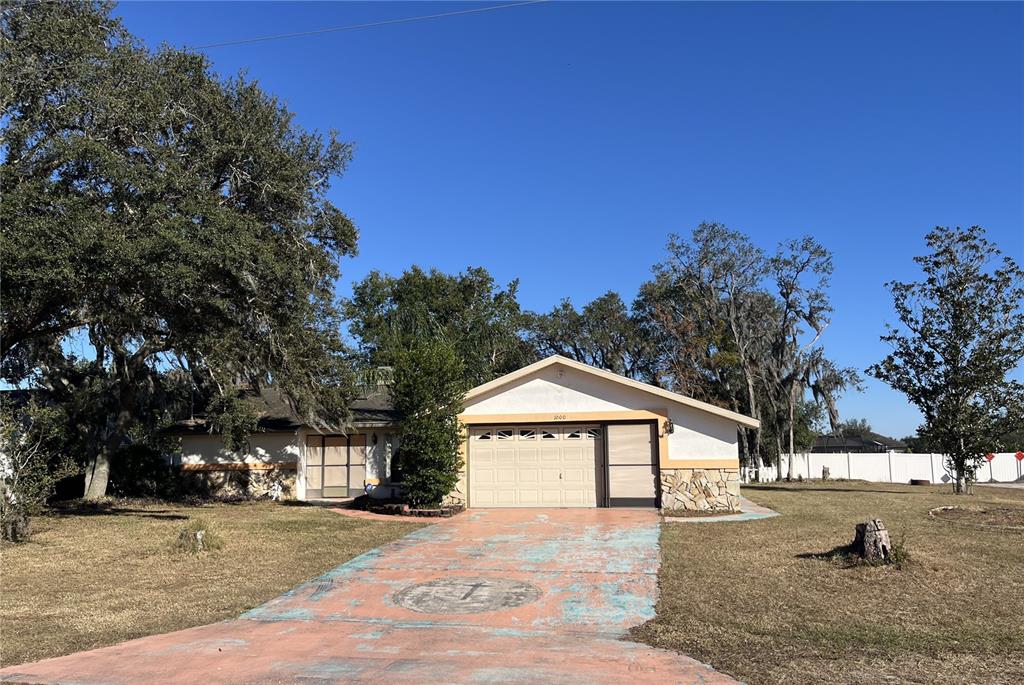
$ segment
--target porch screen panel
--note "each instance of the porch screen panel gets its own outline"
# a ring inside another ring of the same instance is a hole
[[[354,434],[349,437],[349,479],[348,483],[349,489],[349,496],[356,497],[364,494],[366,471],[365,465],[367,457],[367,436],[363,434]]]
[[[318,499],[324,496],[322,491],[323,483],[323,436],[308,436],[306,442],[306,461],[305,465],[306,499]]]
[[[343,498],[348,496],[348,450],[347,439],[342,436],[331,436],[324,439],[324,453],[323,498]]]

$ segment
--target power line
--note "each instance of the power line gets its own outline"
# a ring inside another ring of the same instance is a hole
[[[521,2],[440,13],[358,24],[325,28],[307,31],[273,35],[195,46],[195,50],[200,50],[261,42],[352,30],[430,20],[454,16],[487,12],[548,2],[551,0],[526,0]]]

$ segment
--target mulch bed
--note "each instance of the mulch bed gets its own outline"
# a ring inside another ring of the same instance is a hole
[[[465,506],[452,506],[424,509],[413,508],[404,503],[376,503],[366,502],[362,508],[373,513],[398,516],[425,517],[439,517],[446,518],[451,517],[465,510]]]
[[[683,518],[709,518],[726,516],[730,516],[742,513],[740,510],[735,511],[721,510],[708,510],[702,511],[677,509],[679,510],[662,510],[662,515],[666,517]]]

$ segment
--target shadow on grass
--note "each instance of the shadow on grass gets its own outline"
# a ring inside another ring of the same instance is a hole
[[[62,518],[96,516],[128,516],[140,518],[148,518],[164,520],[188,520],[189,516],[173,512],[168,509],[158,509],[142,508],[111,502],[89,502],[76,501],[60,503],[52,506],[45,512],[49,517]]]
[[[849,493],[867,493],[897,495],[905,495],[909,494],[918,495],[924,495],[933,494],[926,490],[909,492],[902,490],[888,490],[856,488],[834,488],[812,487],[803,487],[796,483],[787,486],[765,485],[761,485],[753,484],[746,484],[742,487],[757,491],[802,492],[817,492],[834,493],[838,492]]]
[[[795,558],[802,559],[810,559],[833,562],[834,561],[848,561],[852,558],[857,558],[852,542],[848,544],[837,546],[828,551],[820,552],[806,552],[795,555]]]

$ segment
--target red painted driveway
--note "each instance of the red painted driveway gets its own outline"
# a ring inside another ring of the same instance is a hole
[[[621,640],[625,630],[652,617],[657,594],[659,520],[653,511],[590,509],[582,510],[476,510],[429,527],[356,558],[237,619],[2,670],[0,680],[85,685],[123,685],[139,683],[417,683],[464,683],[469,684],[732,683],[736,681],[680,654]]]

